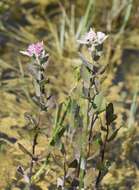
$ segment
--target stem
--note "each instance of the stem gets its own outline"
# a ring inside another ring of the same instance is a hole
[[[33,139],[32,148],[32,156],[30,164],[30,168],[29,181],[29,188],[30,190],[32,189],[31,185],[32,187],[32,179],[33,173],[34,161],[37,161],[35,160],[36,158],[36,154],[35,152],[37,144],[37,140],[39,135],[39,131],[38,131],[40,124],[40,120],[41,112],[43,109],[42,105],[43,103],[43,96],[45,93],[45,87],[44,85],[40,85],[40,82],[44,79],[44,75],[43,71],[39,68],[38,75],[40,76],[38,77],[39,83],[40,92],[39,101],[41,105],[41,107],[39,111],[38,122],[37,126],[36,124],[34,131],[35,129],[35,134]],[[40,67],[40,60],[37,58],[36,59],[37,63]],[[36,81],[36,78],[35,81],[36,82],[38,83],[38,81]]]
[[[81,161],[81,157],[80,155],[79,162],[77,169],[77,178],[79,178],[80,172],[80,167]]]
[[[36,161],[36,151],[37,141],[39,133],[38,131],[40,123],[40,115],[41,111],[39,111],[39,117],[38,115],[39,120],[38,118],[38,123],[35,128],[35,134],[33,139],[32,148],[32,156],[30,164],[30,168],[29,179],[29,189],[31,190],[32,188],[32,179],[33,173],[34,161]]]
[[[85,169],[83,170],[81,170],[81,163],[82,159],[85,159],[85,163],[87,159],[87,158],[90,153],[91,142],[90,142],[92,135],[92,129],[96,119],[98,118],[92,119],[94,118],[94,114],[92,117],[91,124],[91,126],[89,134],[88,143],[89,141],[89,149],[87,155],[87,157],[82,155],[80,156],[79,163],[77,170],[77,175],[79,179],[80,177],[80,180],[79,185],[80,189],[84,187],[84,183],[83,181],[85,174]],[[88,130],[90,122],[90,116],[89,114],[90,110],[91,98],[92,100],[90,92],[91,90],[91,88],[94,82],[93,81],[94,79],[92,78],[93,74],[92,72],[92,75],[90,79],[88,93],[87,105],[86,122],[87,120],[86,125],[86,134],[88,134]]]
[[[63,164],[64,171],[64,175],[63,184],[63,188],[65,188],[66,177],[67,173],[66,164],[67,160],[66,162],[66,151],[64,154],[64,166]]]
[[[32,179],[33,171],[34,161],[35,155],[35,151],[37,143],[38,133],[36,133],[33,140],[32,151],[32,156],[30,165],[30,169],[29,180],[30,180],[29,183],[30,187],[29,185],[30,189],[31,190],[32,188],[31,189],[32,184],[32,180],[31,179]]]
[[[90,155],[91,145],[92,134],[92,130],[96,120],[97,120],[98,116],[96,115],[97,116],[93,115],[91,120],[91,124],[89,134],[88,142],[88,146],[87,159]]]
[[[106,149],[107,141],[109,134],[109,127],[107,124],[107,129],[106,134],[103,145],[102,146],[100,151],[101,157],[101,161],[100,165],[102,166],[104,163]],[[102,167],[100,167],[98,175],[96,179],[95,186],[95,190],[98,190],[99,189],[100,181],[101,183],[102,171]]]

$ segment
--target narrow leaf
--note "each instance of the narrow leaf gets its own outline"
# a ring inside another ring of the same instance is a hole
[[[114,139],[117,135],[120,128],[118,128],[118,130],[117,128],[109,138],[107,141],[109,142],[113,140],[114,140]]]
[[[22,144],[18,143],[18,145],[21,151],[26,154],[30,156],[32,159],[33,156]]]

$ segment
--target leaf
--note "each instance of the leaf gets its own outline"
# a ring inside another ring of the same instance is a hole
[[[80,72],[81,78],[85,81],[83,82],[89,83],[90,82],[90,78],[91,76],[89,70],[83,65],[82,64]]]
[[[40,97],[41,95],[41,90],[40,86],[38,82],[34,81],[35,92],[37,97]]]
[[[57,144],[57,142],[58,144],[60,140],[67,128],[67,126],[61,126],[63,127],[59,127],[53,136],[50,142],[50,145],[53,146]]]
[[[25,172],[22,166],[18,166],[17,168],[17,172],[21,175],[24,176]]]
[[[47,109],[48,110],[53,108],[57,105],[56,104],[55,96],[49,96],[47,99],[47,104],[46,102],[45,106]]]
[[[106,64],[105,66],[103,66],[99,69],[98,74],[102,75],[103,73],[104,75],[105,70],[106,72],[107,66]]]
[[[65,110],[62,117],[61,116],[60,125],[63,125],[63,123],[65,119],[70,108],[71,102],[71,100],[67,100],[69,101],[67,102]]]
[[[43,80],[39,81],[39,83],[41,87],[44,86],[49,83],[49,80],[47,79],[41,79]]]
[[[35,118],[33,118],[33,117],[30,113],[26,112],[24,114],[25,119],[28,121],[28,125],[32,124],[35,128],[37,126],[37,122]]]
[[[38,69],[39,69],[37,65],[31,64],[28,65],[28,70],[31,75],[37,80],[39,80],[38,75]]]
[[[109,142],[113,140],[114,140],[114,139],[117,135],[120,128],[119,128],[117,129],[113,132],[113,133],[108,139],[107,141]]]
[[[71,105],[71,111],[75,119],[79,114],[80,108],[80,107],[77,102],[76,100],[72,100]]]
[[[62,142],[60,145],[60,150],[63,155],[66,153],[64,144]]]
[[[103,126],[101,126],[101,130],[105,132],[107,132],[107,129]]]
[[[96,86],[95,90],[96,88],[96,92],[99,92],[100,84],[100,82],[98,78],[95,78],[94,80],[95,88]]]
[[[63,103],[61,103],[57,106],[56,115],[55,124],[55,128],[56,128],[59,122],[62,110]]]
[[[55,128],[54,128],[52,133],[52,137],[49,143],[50,143],[51,146],[54,146],[58,141],[59,143],[60,138],[62,137],[64,133],[67,129],[68,127],[67,125],[63,125],[64,122],[70,107],[71,101],[70,99],[66,105],[66,107],[62,115],[61,111],[62,113],[62,103],[58,109],[55,123]]]
[[[46,69],[47,65],[48,67],[49,61],[49,54],[47,54],[41,58],[40,62],[43,68]]]
[[[105,111],[106,107],[106,101],[102,93],[100,93],[96,95],[93,102],[92,101],[92,105],[94,109],[96,112],[96,113],[100,114],[101,112]]]
[[[70,168],[77,168],[78,166],[78,161],[79,160],[75,159],[71,161],[68,166]]]
[[[29,152],[22,144],[18,143],[18,145],[21,151],[26,154],[30,156],[32,158],[33,157],[32,153]]]
[[[73,122],[73,123],[72,122],[71,120],[71,124],[72,123],[71,126],[73,124],[73,126],[76,127],[83,127],[83,119],[81,115],[80,114],[80,105],[78,105],[77,101],[73,99],[71,102],[71,114]]]
[[[95,143],[101,146],[102,144],[103,146],[103,142],[101,137],[101,133],[97,133],[95,137],[94,138]]]
[[[84,56],[80,53],[79,52],[79,56],[82,61],[83,65],[89,70],[87,71],[92,71],[93,69],[93,64],[89,63]]]
[[[21,176],[23,176],[24,179],[26,183],[29,183],[29,178],[25,172],[24,168],[22,166],[18,166],[17,171]]]
[[[0,142],[2,140],[7,142],[7,141],[14,144],[15,143],[17,142],[17,138],[8,136],[6,133],[0,132]]]
[[[82,90],[84,97],[84,98],[88,99],[89,90],[86,86],[85,88],[85,84],[82,89]]]
[[[112,102],[111,104],[110,102],[106,108],[106,124],[109,125],[118,117],[114,114],[114,108]]]

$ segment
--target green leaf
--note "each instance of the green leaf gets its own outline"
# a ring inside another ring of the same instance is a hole
[[[71,102],[71,111],[75,118],[78,114],[79,116],[80,107],[75,99],[74,98]]]
[[[68,112],[70,108],[71,103],[71,99],[70,98],[66,104],[66,107],[64,112],[62,116],[60,121],[60,125],[63,125],[64,122]]]
[[[52,137],[51,142],[50,140],[50,145],[53,146],[57,144],[57,142],[58,144],[60,140],[67,128],[67,126],[61,126],[63,127],[58,127],[55,133]]]
[[[101,112],[105,111],[106,107],[106,101],[102,93],[100,93],[96,95],[93,102],[92,101],[92,105],[94,109],[96,112],[96,113],[100,114]]]
[[[90,83],[90,79],[91,75],[88,69],[83,65],[82,64],[80,72],[81,78],[85,81],[83,82]]]
[[[103,145],[103,142],[101,138],[97,138],[95,141],[95,143],[101,146]]]
[[[79,55],[82,61],[82,63],[88,71],[91,71],[89,72],[93,71],[94,65],[93,67],[93,63],[92,65],[80,52]]]
[[[75,127],[83,127],[83,119],[81,115],[80,114],[80,104],[79,106],[77,102],[74,98],[71,102],[71,120],[72,118],[71,124]]]
[[[63,124],[64,122],[70,107],[71,100],[70,99],[66,105],[66,107],[64,111],[63,112],[62,114],[62,106],[63,108],[62,104],[58,107],[56,119],[55,124],[55,128],[54,128],[52,133],[52,137],[49,143],[52,147],[53,146],[58,143],[66,130],[68,126]]]
[[[66,152],[65,147],[63,143],[61,143],[59,148],[62,154],[64,155]]]
[[[101,137],[101,133],[97,133],[99,134],[96,134],[96,136],[94,140],[95,140],[95,143],[101,146],[103,145],[103,142]]]
[[[55,124],[55,128],[56,128],[59,122],[62,110],[63,103],[60,103],[57,107],[56,113]]]

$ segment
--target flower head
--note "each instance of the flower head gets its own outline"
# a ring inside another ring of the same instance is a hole
[[[100,44],[104,44],[103,43],[107,37],[108,36],[104,34],[106,33],[100,32],[96,32],[92,30],[94,29],[90,28],[90,31],[81,37],[81,39],[77,41],[81,44],[83,44],[92,46],[92,45],[96,46]]]
[[[43,41],[41,42],[39,42],[32,44],[29,45],[26,51],[21,51],[19,52],[23,54],[24,55],[28,55],[26,56],[33,57],[33,56],[37,57],[41,56],[44,50],[44,46]]]
[[[107,37],[108,37],[105,33],[101,32],[97,32],[93,31],[92,27],[89,32],[82,36],[80,40],[77,41],[81,44],[87,45],[88,49],[91,54],[94,61],[100,60],[99,59],[101,56],[103,52],[103,44]]]
[[[95,32],[94,32],[92,28],[90,28],[90,31],[81,37],[81,39],[77,41],[81,44],[85,44],[88,45],[93,43],[96,39],[96,37],[97,37]]]

